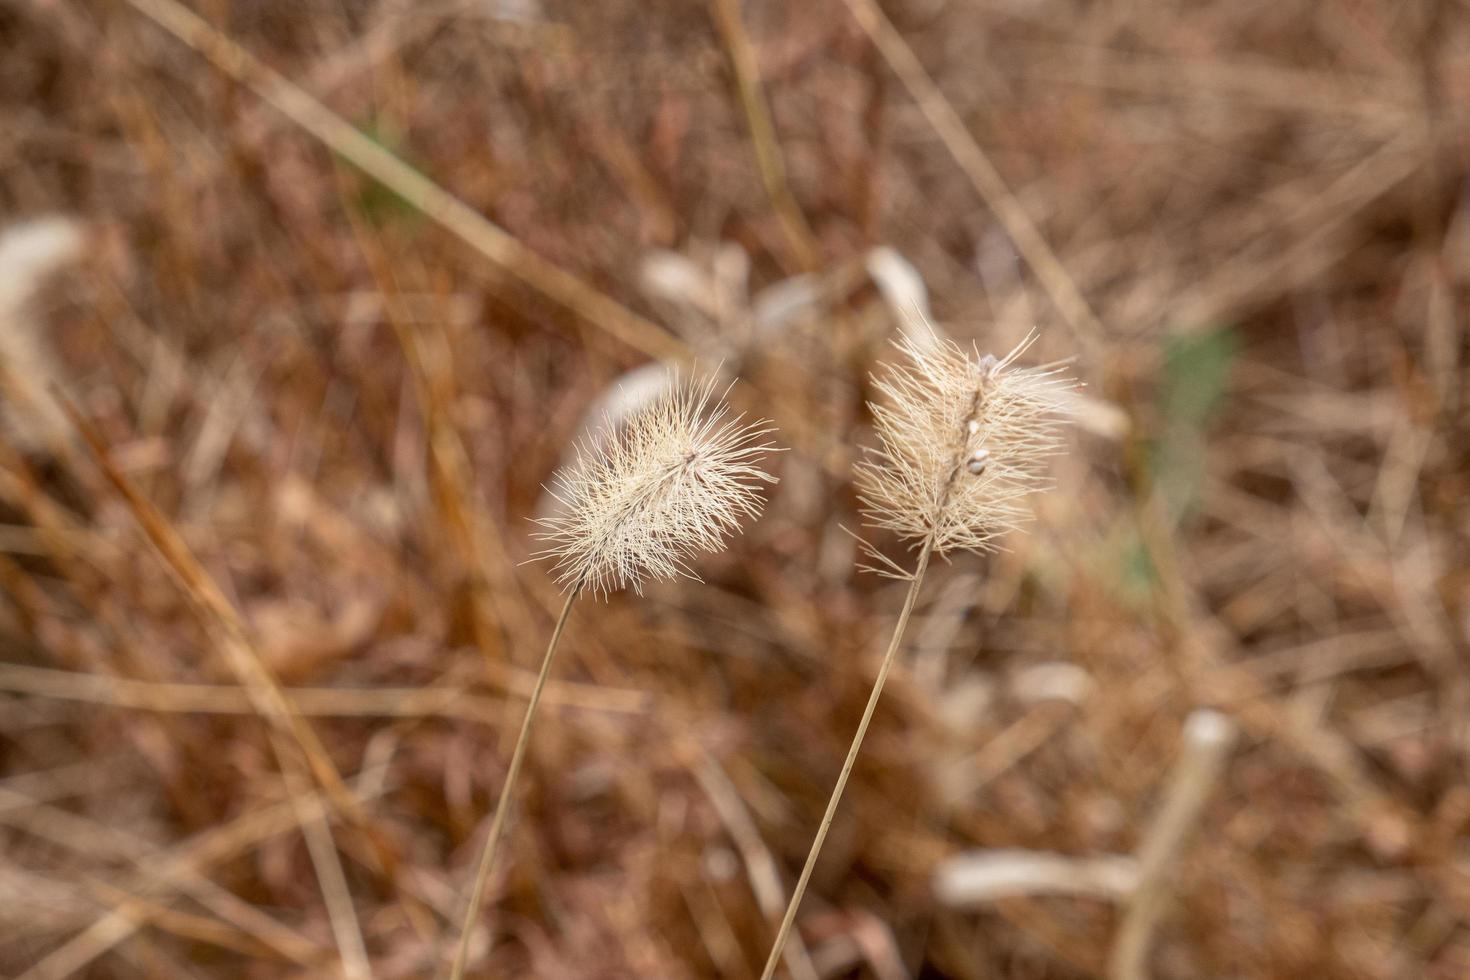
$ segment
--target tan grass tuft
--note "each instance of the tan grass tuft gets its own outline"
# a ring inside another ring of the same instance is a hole
[[[936,337],[924,344],[911,333],[894,342],[908,363],[884,365],[875,385],[887,403],[873,406],[881,448],[857,467],[860,496],[868,523],[916,541],[928,541],[939,555],[955,549],[991,550],[997,537],[1030,519],[1022,498],[1047,484],[1045,461],[1061,449],[1060,428],[1064,395],[1074,384],[1057,370],[1017,367],[1014,362],[1032,342],[1029,337],[1003,358],[967,352],[952,341]]]
[[[990,550],[996,537],[1028,517],[1020,498],[1045,484],[1044,461],[1060,450],[1061,395],[1073,385],[1056,370],[1018,368],[1014,363],[1035,337],[1029,337],[1003,358],[967,354],[957,344],[939,337],[933,327],[916,316],[914,327],[895,343],[909,363],[885,366],[875,384],[889,404],[873,406],[881,446],[875,459],[857,464],[860,495],[868,521],[916,542],[918,557],[911,572],[870,548],[879,565],[874,570],[910,581],[905,600],[861,718],[774,941],[761,980],[771,980],[786,947],[799,908],[906,631],[932,554],[955,549]]]
[[[464,920],[448,977],[460,980],[468,967],[471,941],[525,758],[538,708],[573,605],[584,591],[605,595],[626,585],[638,590],[646,578],[697,577],[687,564],[697,553],[721,550],[745,517],[755,517],[762,507],[759,486],[776,480],[756,466],[759,457],[774,449],[764,438],[775,430],[760,423],[742,423],[742,417],[728,418],[728,405],[716,395],[714,376],[684,385],[674,376],[661,394],[629,413],[621,426],[607,416],[604,430],[578,445],[574,464],[564,469],[551,492],[566,509],[561,515],[537,520],[551,546],[536,556],[555,560],[558,579],[568,593],[537,675],[465,905]]]
[[[695,575],[688,563],[698,553],[719,551],[744,519],[756,517],[762,508],[761,485],[776,481],[756,463],[774,448],[765,438],[774,430],[761,422],[745,423],[716,396],[715,378],[682,385],[674,378],[663,394],[634,414],[618,429],[611,423],[577,447],[576,460],[559,474],[551,492],[564,506],[564,513],[538,521],[544,530],[537,536],[550,545],[536,556],[554,560],[558,580],[565,588],[581,587],[601,596],[626,586],[640,592],[643,581]]]

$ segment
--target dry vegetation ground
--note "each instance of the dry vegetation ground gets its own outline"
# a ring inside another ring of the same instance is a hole
[[[1470,977],[1470,397],[1470,151],[1470,9],[1460,0],[1140,3],[887,1],[849,0],[654,3],[515,0],[194,0],[198,13],[280,75],[263,75],[155,0],[0,0],[0,347],[5,357],[0,528],[0,971],[34,977],[329,976],[358,928],[375,976],[426,977],[447,940],[559,595],[530,553],[528,518],[588,407],[649,356],[725,363],[741,405],[775,419],[788,446],[766,516],[691,582],[582,606],[573,618],[492,899],[490,977],[752,977],[860,712],[903,587],[854,570],[852,460],[868,433],[868,372],[897,326],[887,295],[915,296],[895,253],[917,270],[950,333],[1000,350],[1039,325],[1038,360],[1071,358],[1092,399],[1032,530],[996,557],[937,566],[799,920],[810,977],[1099,977],[1137,894],[1051,895],[1030,872],[963,902],[934,885],[962,856],[1013,848],[1088,860],[1143,847],[1191,711],[1218,708],[1240,734],[1191,836],[1168,860],[1146,968],[1155,977]],[[80,222],[78,257],[28,294],[44,246],[68,252],[68,225],[18,226],[56,212]],[[432,178],[400,198],[360,169],[403,183],[399,159]],[[312,110],[306,92],[372,140]]]

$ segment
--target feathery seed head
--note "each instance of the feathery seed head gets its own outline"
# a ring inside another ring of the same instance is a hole
[[[1021,498],[1045,484],[1044,460],[1060,451],[1061,396],[1074,382],[1053,370],[1015,367],[1014,361],[1032,342],[1029,338],[1003,358],[970,354],[947,338],[915,338],[912,333],[895,342],[908,363],[884,365],[874,382],[886,403],[872,406],[880,447],[857,467],[860,496],[868,522],[910,539],[929,540],[939,554],[956,549],[991,550],[995,538],[1030,518]]]
[[[576,446],[576,459],[559,473],[551,492],[563,506],[562,514],[537,521],[543,529],[537,536],[549,545],[535,557],[554,560],[557,580],[565,588],[580,587],[604,596],[627,585],[639,592],[645,578],[697,577],[687,564],[697,553],[720,551],[744,518],[757,516],[763,504],[758,487],[776,480],[757,466],[761,456],[775,449],[765,438],[775,430],[763,422],[747,423],[729,416],[729,409],[711,379],[683,384],[673,377],[665,391],[616,427],[611,425]]]

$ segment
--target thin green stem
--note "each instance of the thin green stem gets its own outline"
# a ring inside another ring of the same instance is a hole
[[[450,976],[452,980],[461,980],[466,967],[471,933],[483,903],[484,891],[492,871],[499,841],[503,834],[518,778],[528,747],[533,723],[559,643],[574,603],[583,587],[579,581],[571,591],[556,623],[537,678],[533,687],[509,768],[479,860],[477,872],[467,906]]]
[[[924,577],[933,547],[932,537],[924,542],[892,639],[882,662],[868,701],[813,843],[785,913],[760,980],[772,980],[818,857],[834,818],[835,813],[855,763],[891,668],[895,661]]]

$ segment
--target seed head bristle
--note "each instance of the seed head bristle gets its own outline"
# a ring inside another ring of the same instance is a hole
[[[757,466],[761,457],[775,448],[765,439],[775,430],[763,421],[746,423],[742,416],[732,417],[712,378],[684,383],[672,378],[666,390],[617,426],[610,425],[576,445],[576,459],[559,473],[550,491],[562,506],[562,513],[538,521],[542,529],[536,536],[549,545],[535,557],[553,560],[556,579],[565,589],[579,586],[602,597],[624,586],[639,591],[644,580],[697,576],[688,564],[698,553],[720,551],[744,518],[757,517],[764,503],[758,489],[777,480]]]
[[[1003,358],[968,352],[950,340],[931,337],[926,344],[908,335],[895,342],[906,362],[884,365],[874,380],[885,403],[872,405],[880,447],[857,467],[859,492],[867,522],[913,540],[929,540],[939,555],[955,549],[992,550],[999,536],[1030,518],[1022,498],[1046,485],[1045,460],[1061,450],[1062,397],[1075,383],[1055,370],[1016,367],[1015,361],[1031,342],[1029,338]]]

